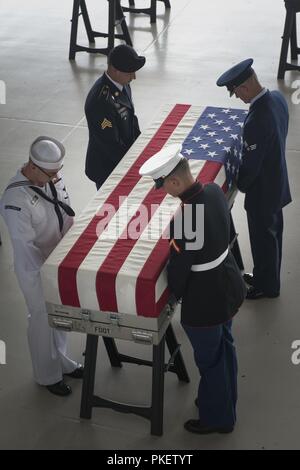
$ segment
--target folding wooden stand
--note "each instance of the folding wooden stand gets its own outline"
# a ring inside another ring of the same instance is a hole
[[[150,23],[154,23],[156,22],[157,10],[157,1],[161,1],[165,4],[165,8],[171,8],[170,1],[168,0],[147,0],[150,1],[150,7],[146,8],[136,8],[135,5],[135,1],[133,0],[129,0],[129,7],[126,7],[122,5],[122,8],[124,12],[137,13],[141,13],[148,14],[150,17]]]
[[[82,390],[80,418],[91,419],[93,407],[101,407],[110,408],[119,412],[136,414],[150,420],[151,424],[151,435],[161,436],[163,433],[163,412],[164,390],[164,373],[168,371],[176,373],[179,380],[187,383],[190,381],[180,350],[180,346],[178,343],[172,327],[170,323],[159,344],[153,346],[153,361],[148,361],[137,358],[124,355],[119,353],[115,344],[114,339],[108,337],[104,338],[106,347],[111,363],[112,367],[122,367],[123,362],[138,364],[152,367],[152,395],[151,406],[145,407],[123,404],[111,401],[94,395],[94,388],[98,341],[98,335],[87,334],[87,339],[85,355],[85,366]],[[171,356],[169,362],[165,366],[165,341]]]
[[[85,0],[73,0],[73,10],[71,24],[72,22],[71,30],[69,56],[69,60],[74,60],[77,52],[83,51],[91,53],[98,53],[108,55],[110,51],[114,46],[114,42],[115,38],[123,40],[132,47],[132,43],[122,8],[120,4],[120,0],[108,0],[109,4],[108,15],[108,33],[97,32],[92,29]],[[82,15],[89,43],[95,43],[95,37],[101,37],[108,38],[107,47],[101,48],[94,48],[81,46],[77,44],[78,20],[80,15]],[[115,34],[115,26],[120,25],[122,30],[122,34]]]
[[[278,74],[277,79],[283,79],[286,71],[289,70],[295,70],[300,71],[300,65],[292,64],[287,62],[287,58],[289,46],[291,43],[291,60],[297,60],[300,53],[300,49],[297,43],[297,29],[296,16],[297,12],[300,12],[300,0],[285,0],[286,16],[283,36],[282,37],[282,43]]]

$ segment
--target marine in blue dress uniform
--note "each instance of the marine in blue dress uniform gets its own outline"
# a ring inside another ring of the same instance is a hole
[[[140,131],[137,117],[136,117],[129,83],[135,78],[135,72],[145,65],[145,57],[139,56],[133,48],[127,45],[119,45],[112,50],[108,58],[108,69],[95,83],[88,94],[85,105],[85,110],[89,131],[89,141],[87,150],[85,171],[87,176],[96,183],[97,189],[102,185],[139,135]]]
[[[159,152],[147,161],[140,169],[140,174],[152,176],[157,188],[161,187],[169,194],[182,200],[181,210],[170,224],[170,257],[168,267],[168,283],[170,291],[176,300],[182,299],[181,318],[182,325],[194,349],[195,360],[201,376],[196,404],[199,410],[199,418],[186,421],[185,427],[188,431],[200,434],[216,432],[227,433],[233,430],[236,419],[237,381],[237,358],[231,330],[232,319],[245,298],[246,288],[238,267],[229,249],[230,223],[227,203],[221,188],[214,183],[204,186],[193,178],[190,171],[188,161],[180,154],[181,146],[172,145]],[[204,212],[198,210],[199,206],[204,208]],[[203,229],[204,239],[200,236]],[[194,233],[194,237],[189,236]]]
[[[253,59],[247,59],[228,70],[217,81],[217,86],[227,86],[231,96],[234,94],[243,101],[251,104],[245,120],[243,137],[244,141],[242,163],[240,167],[237,183],[239,190],[245,193],[245,209],[247,213],[249,232],[254,267],[253,274],[245,274],[244,278],[250,287],[246,298],[255,299],[263,297],[277,297],[280,293],[280,274],[282,251],[283,217],[282,208],[291,202],[291,197],[285,155],[285,150],[289,118],[287,103],[281,93],[277,91],[269,91],[261,86],[252,67]]]

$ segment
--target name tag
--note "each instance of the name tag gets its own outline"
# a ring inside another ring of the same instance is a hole
[[[39,198],[36,194],[31,200],[32,201],[30,201],[33,206],[36,206],[37,202],[38,203]]]

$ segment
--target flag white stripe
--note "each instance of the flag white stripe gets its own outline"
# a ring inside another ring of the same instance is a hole
[[[223,186],[226,181],[226,177],[225,170],[224,166],[222,165],[214,181],[217,184],[221,187]]]
[[[159,118],[139,138],[86,208],[71,229],[51,255],[46,262],[47,268],[42,270],[43,281],[46,300],[53,303],[60,303],[58,284],[58,267],[106,200],[127,172],[132,166],[164,121],[174,106],[168,105],[159,114]],[[96,288],[96,279],[97,273],[102,263],[127,225],[130,219],[153,186],[152,180],[147,178],[141,178],[133,188],[109,223],[106,230],[100,236],[77,270],[77,287],[81,307],[95,310],[99,310]],[[170,220],[170,213],[176,212],[180,202],[176,199],[166,196],[158,209],[135,244],[116,277],[116,290],[118,310],[120,312],[136,315],[136,282],[143,267],[152,252],[157,240],[148,240],[149,231],[159,238],[167,226]],[[166,145],[183,142],[203,112],[204,107],[193,106],[187,112],[170,137]],[[162,271],[155,285],[155,297],[157,302],[167,286],[166,270]],[[198,174],[207,161],[200,160],[189,160],[194,176]],[[226,182],[225,170],[223,166],[214,181],[221,186]]]
[[[44,293],[48,302],[61,304],[61,300],[59,295],[58,274],[58,270],[59,266],[89,224],[122,178],[137,159],[148,143],[153,137],[167,116],[174,107],[174,105],[166,105],[159,113],[159,118],[150,126],[143,133],[132,146],[125,156],[120,162],[101,188],[90,201],[79,217],[75,217],[75,223],[63,239],[48,258],[46,263],[41,271]],[[86,274],[91,283],[91,274],[87,266]],[[93,282],[88,289],[94,292],[96,288]],[[88,303],[96,308],[95,300]],[[77,288],[82,291],[78,284]]]
[[[115,230],[109,231],[110,229],[118,227],[120,236],[140,204],[153,187],[153,180],[150,178],[141,178],[131,191],[126,201],[128,209],[127,218],[120,217],[121,207],[109,224],[107,234],[102,234],[79,267],[77,271],[77,286],[80,303],[90,309],[99,308],[96,290],[96,279],[98,270],[117,240],[113,235]],[[118,310],[120,312],[136,315],[137,313],[135,299],[136,273],[141,270],[147,258],[154,248],[153,240],[150,244],[139,252],[136,258],[127,266],[126,261],[117,275],[116,280],[116,287]],[[202,107],[201,110],[188,112],[178,125],[168,141],[165,145],[177,142],[182,142],[190,131],[203,109]],[[111,188],[106,188],[111,192],[116,185],[119,178],[119,173],[115,170],[109,178]],[[142,143],[142,148],[144,148],[150,139],[149,136],[143,134],[139,139]],[[137,242],[143,243],[144,238],[143,233]],[[179,203],[175,198],[172,202],[177,208]],[[195,164],[199,166],[204,164],[203,160]],[[163,120],[154,129],[157,129],[162,124]],[[92,293],[89,286],[95,286]],[[140,246],[138,245],[137,252]]]
[[[135,292],[136,282],[144,265],[151,254],[155,245],[168,225],[172,217],[180,205],[180,200],[167,195],[162,202],[147,226],[135,244],[132,250],[118,273],[116,280],[116,287],[118,312],[121,306],[124,313],[129,313],[136,314],[136,308],[135,295],[131,294]],[[190,163],[193,176],[197,176],[206,162],[194,160]],[[155,300],[159,300],[160,296],[157,299],[157,295],[165,290],[166,285],[160,284]],[[161,279],[167,279],[163,275]]]

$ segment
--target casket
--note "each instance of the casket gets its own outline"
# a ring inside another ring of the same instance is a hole
[[[181,143],[183,147],[182,153],[189,159],[192,173],[204,183],[215,182],[222,187],[231,205],[234,195],[234,182],[242,156],[242,127],[247,111],[239,109],[228,109],[177,104],[167,106],[160,112],[158,118],[140,136],[80,216],[76,218],[74,225],[45,262],[41,272],[50,325],[57,328],[157,344],[168,324],[170,312],[166,307],[169,296],[167,286],[166,267],[169,251],[168,230],[169,222],[179,208],[180,201],[168,195],[162,190],[155,190],[151,178],[139,176],[139,169],[144,162],[166,145],[173,143]]]

